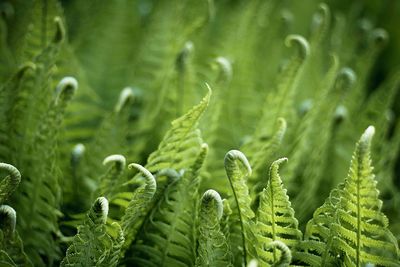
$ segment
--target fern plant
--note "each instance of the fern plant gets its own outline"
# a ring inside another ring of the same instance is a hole
[[[0,6],[0,266],[7,266],[305,266],[400,266],[400,199],[399,174],[400,137],[398,49],[400,35],[395,27],[400,6],[397,2],[374,1],[349,3],[343,1],[309,2],[269,0],[236,1],[123,0],[115,1],[3,0]]]

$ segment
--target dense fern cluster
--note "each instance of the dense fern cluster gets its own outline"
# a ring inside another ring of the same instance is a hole
[[[0,266],[334,266],[400,266],[400,190],[395,170],[400,148],[400,120],[396,114],[395,101],[400,83],[399,72],[391,73],[379,86],[371,82],[376,60],[388,40],[388,32],[375,26],[374,15],[362,2],[356,2],[344,12],[334,11],[325,3],[296,1],[262,0],[247,1],[137,0],[100,1],[6,0],[0,2],[0,183]]]

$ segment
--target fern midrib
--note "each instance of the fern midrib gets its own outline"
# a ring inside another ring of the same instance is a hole
[[[362,172],[360,164],[362,161],[361,157],[362,153],[358,153],[357,162],[357,235],[356,254],[356,266],[360,266],[360,245],[361,239],[360,241],[361,233],[361,216],[360,211],[361,213],[360,193],[360,179]]]
[[[272,178],[271,176],[270,184],[271,202],[271,214],[272,232],[272,236],[274,242],[276,240],[275,217],[274,200],[274,192],[272,186]],[[275,263],[276,261],[276,248],[277,247],[273,246],[273,257]]]

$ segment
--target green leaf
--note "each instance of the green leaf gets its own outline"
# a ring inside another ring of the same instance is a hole
[[[398,266],[399,253],[396,240],[392,234],[388,229],[388,219],[381,211],[382,205],[382,201],[378,199],[379,192],[376,187],[376,182],[374,179],[373,169],[371,165],[370,151],[371,141],[375,131],[374,126],[369,126],[361,137],[356,146],[351,163],[349,173],[345,181],[339,206],[336,215],[336,219],[332,226],[336,236],[334,239],[334,246],[344,254],[344,263],[360,266],[370,263],[385,266]]]
[[[61,266],[117,266],[119,258],[118,259],[119,250],[123,242],[122,230],[116,225],[118,233],[116,239],[107,233],[106,222],[109,208],[107,199],[103,197],[99,197],[94,203],[89,212],[87,213],[85,221],[78,228],[78,232],[73,239],[72,243],[67,250],[66,256],[61,263]]]
[[[243,260],[245,264],[250,260],[257,257],[256,246],[257,248],[257,240],[254,232],[254,224],[253,220],[255,216],[254,212],[250,209],[251,200],[246,182],[247,176],[251,175],[251,168],[247,159],[243,153],[237,150],[231,150],[226,154],[224,162],[225,164],[225,168],[232,190],[234,199],[238,213],[238,218],[241,230],[243,251]]]
[[[298,222],[294,215],[294,211],[291,206],[287,193],[282,184],[282,182],[278,172],[279,166],[282,162],[287,161],[287,158],[282,158],[273,162],[270,169],[268,184],[261,194],[260,201],[260,205],[258,209],[257,224],[257,237],[260,245],[258,249],[258,254],[261,260],[266,264],[275,264],[280,257],[278,255],[275,246],[272,251],[265,251],[264,248],[272,242],[277,240],[280,241],[290,248],[295,248],[302,237],[302,233],[298,228]]]
[[[143,226],[140,235],[136,238],[135,243],[132,248],[133,254],[129,259],[129,264],[140,266],[193,266],[195,262],[196,236],[196,228],[195,230],[197,204],[199,181],[199,171],[204,161],[208,149],[207,145],[203,145],[201,151],[197,157],[191,168],[181,171],[176,179],[169,184],[151,212]]]
[[[125,213],[121,220],[121,224],[124,234],[126,240],[124,246],[125,250],[129,247],[134,240],[146,216],[149,211],[151,206],[151,202],[153,198],[157,188],[156,181],[154,177],[150,172],[140,165],[134,163],[129,165],[129,169],[135,168],[141,172],[145,180],[145,183],[137,189],[136,189],[128,206],[125,211]]]
[[[215,191],[210,189],[205,192],[201,200],[199,216],[199,225],[198,227],[199,233],[197,253],[196,266],[233,266],[231,263],[231,254],[227,240],[220,228],[220,223],[223,213],[223,204],[220,195]]]

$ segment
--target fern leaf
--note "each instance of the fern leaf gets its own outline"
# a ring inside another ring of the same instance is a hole
[[[289,121],[291,121],[294,115],[293,104],[298,81],[300,77],[305,62],[310,53],[310,47],[308,41],[303,37],[299,35],[289,35],[285,40],[285,44],[288,46],[296,46],[296,53],[280,75],[279,76],[281,80],[278,80],[277,91],[268,95],[266,100],[263,106],[265,107],[254,135],[254,144],[249,144],[251,151],[257,151],[257,149],[252,149],[257,147],[258,142],[267,136],[273,136],[271,130],[275,129],[274,124],[280,118],[284,118]]]
[[[304,241],[301,241],[293,255],[296,262],[301,262],[309,265],[310,266],[335,266],[338,260],[333,253],[332,242],[334,235],[332,228],[332,223],[335,219],[336,213],[341,196],[340,194],[343,184],[340,184],[337,188],[333,189],[324,204],[315,211],[312,219],[307,224],[307,225],[304,237]]]
[[[387,229],[388,225],[388,219],[381,211],[382,201],[378,199],[379,192],[376,188],[376,182],[374,179],[373,169],[371,165],[370,152],[371,140],[375,130],[373,126],[369,126],[360,139],[356,146],[351,163],[349,173],[345,182],[340,203],[340,208],[337,213],[337,220],[333,226],[337,236],[334,241],[335,246],[345,255],[345,261],[358,266],[362,266],[369,263],[386,266],[397,266],[399,254],[397,243],[391,232]]]
[[[198,254],[196,261],[196,266],[232,266],[231,261],[231,257],[229,247],[226,238],[222,232],[220,226],[220,220],[223,214],[223,204],[220,196],[215,190],[208,190],[203,195],[201,202],[199,217],[199,238],[198,240],[199,244],[197,252]]]
[[[180,172],[180,177],[168,185],[160,200],[150,214],[132,248],[133,253],[133,257],[129,259],[129,263],[139,266],[193,266],[195,263],[195,249],[196,245],[195,238],[195,229],[198,189],[199,183],[199,169],[203,164],[207,151],[207,146],[202,146],[202,150],[191,167]]]
[[[239,220],[242,234],[243,256],[244,263],[246,264],[248,260],[258,257],[255,249],[257,246],[257,241],[252,228],[254,225],[253,218],[256,216],[250,207],[251,201],[246,183],[246,177],[251,174],[252,171],[247,159],[243,153],[237,150],[231,150],[226,154],[224,162],[225,164],[225,169],[231,186],[238,213]]]
[[[278,255],[274,246],[272,252],[263,250],[263,248],[271,242],[278,240],[291,248],[295,248],[302,237],[302,233],[298,228],[298,222],[294,216],[294,211],[291,207],[291,204],[287,195],[286,191],[283,187],[281,179],[278,172],[279,165],[283,162],[287,160],[287,158],[282,158],[272,163],[270,170],[267,188],[261,193],[260,205],[258,209],[257,223],[258,235],[257,235],[260,246],[258,250],[258,254],[263,261],[270,264],[275,264],[278,260]]]
[[[0,208],[0,261],[2,265],[5,261],[12,266],[33,266],[26,254],[25,254],[22,241],[15,229],[16,225],[16,213],[14,209],[7,205],[1,205]]]
[[[25,237],[25,243],[26,251],[36,265],[45,265],[44,261],[40,254],[45,255],[50,264],[61,256],[59,249],[55,244],[55,237],[60,234],[58,220],[62,214],[59,209],[60,207],[60,193],[61,191],[59,179],[60,175],[58,161],[58,135],[60,130],[65,109],[69,100],[77,89],[77,83],[75,79],[70,77],[66,77],[59,82],[52,100],[46,112],[44,113],[35,133],[34,138],[29,145],[28,149],[31,153],[35,153],[36,157],[25,162],[30,167],[26,173],[26,178],[21,186],[22,193],[17,200],[18,206],[21,216],[21,232]]]
[[[120,235],[120,233],[115,241],[107,232],[105,223],[106,223],[109,208],[107,199],[103,197],[99,197],[94,203],[87,215],[83,224],[78,227],[78,233],[73,239],[72,243],[68,248],[66,256],[61,263],[61,266],[116,266],[118,262],[115,258],[113,249],[118,248],[122,242]]]
[[[341,260],[347,266],[363,266],[369,263],[384,266],[397,266],[399,254],[397,244],[393,235],[388,229],[388,220],[381,210],[382,203],[378,197],[379,192],[376,188],[376,183],[372,169],[370,155],[371,140],[374,133],[374,126],[369,126],[357,143],[350,166],[349,173],[344,184],[340,184],[337,189],[333,190],[323,206],[317,209],[312,220],[308,223],[304,241],[298,246],[309,252],[295,254],[295,258],[313,265],[331,266],[338,260],[337,256],[341,255]]]
[[[17,168],[9,164],[5,163],[0,163],[0,169],[3,170],[7,171],[9,173],[0,183],[0,204],[4,203],[13,192],[15,191],[19,184],[21,180],[21,175]]]
[[[187,168],[192,165],[201,145],[201,140],[199,136],[199,133],[196,129],[199,120],[209,103],[211,94],[211,88],[208,93],[198,105],[194,107],[183,116],[173,121],[171,129],[166,133],[157,150],[151,154],[145,167],[151,172],[154,173],[163,169],[167,169],[169,168],[177,170]]]
[[[124,245],[125,249],[129,247],[134,240],[138,231],[142,224],[148,212],[149,212],[150,204],[155,193],[157,185],[154,176],[150,172],[140,165],[134,163],[129,165],[129,168],[135,168],[140,171],[143,175],[145,179],[145,184],[136,189],[121,221],[121,225],[124,233],[125,239],[126,240]]]

